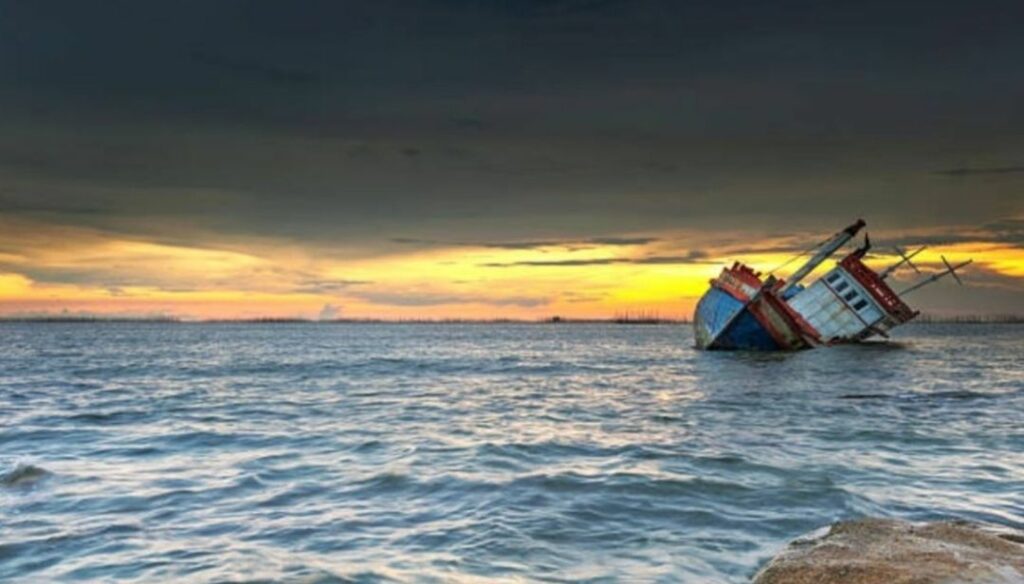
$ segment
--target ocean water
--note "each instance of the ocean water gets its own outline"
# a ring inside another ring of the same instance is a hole
[[[744,582],[792,538],[839,519],[869,515],[916,519],[967,518],[1024,529],[1024,325],[911,325],[897,331],[891,342],[787,354],[704,353],[693,350],[690,327],[599,325],[363,325],[13,324],[0,324],[0,582],[280,581],[285,582]]]

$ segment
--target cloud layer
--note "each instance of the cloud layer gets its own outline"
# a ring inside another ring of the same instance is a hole
[[[162,3],[0,2],[0,222],[0,272],[8,277],[4,307],[72,304],[182,306],[203,314],[245,311],[316,314],[325,304],[376,315],[424,312],[541,314],[556,309],[598,315],[650,303],[682,313],[717,262],[741,258],[781,260],[859,215],[868,219],[883,245],[960,245],[1000,259],[983,264],[999,278],[1015,278],[1024,204],[1024,76],[1020,2],[955,3],[909,2],[714,4],[656,0],[581,2],[576,0],[307,2],[294,6],[266,0]],[[988,306],[979,295],[968,310]]]

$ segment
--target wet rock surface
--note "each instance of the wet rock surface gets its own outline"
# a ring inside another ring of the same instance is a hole
[[[982,525],[963,522],[914,523],[885,519],[863,519],[839,523],[793,542],[754,577],[754,584],[950,584],[958,583],[1017,584],[1024,583],[1024,534]]]

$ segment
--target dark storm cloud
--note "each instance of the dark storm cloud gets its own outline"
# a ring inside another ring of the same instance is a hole
[[[254,60],[234,59],[228,56],[208,53],[200,50],[191,52],[191,58],[197,63],[213,67],[231,73],[246,76],[258,76],[274,84],[293,85],[301,85],[314,84],[320,81],[319,75],[298,69],[280,67]]]
[[[597,259],[578,259],[556,260],[521,261],[515,262],[500,262],[482,263],[478,265],[481,267],[497,268],[516,267],[569,267],[613,265],[624,261],[614,258],[599,258]]]
[[[120,274],[112,274],[105,271],[98,272],[94,268],[76,267],[72,268],[64,267],[59,268],[24,266],[23,265],[0,262],[0,269],[21,272],[35,282],[43,283],[93,285],[114,289],[119,289],[134,286],[144,286],[152,283],[152,279],[145,276],[131,276]],[[186,288],[188,292],[194,288]]]
[[[355,280],[335,279],[331,280],[319,279],[308,279],[301,282],[293,291],[301,293],[320,294],[325,294],[338,293],[348,291],[351,287],[356,286],[373,284],[373,281],[363,280]]]
[[[464,304],[486,304],[496,306],[515,306],[527,308],[541,306],[550,303],[548,298],[529,296],[514,296],[498,297],[468,294],[435,293],[419,291],[401,292],[379,291],[357,291],[347,295],[381,305],[396,306],[430,306]]]
[[[412,238],[393,238],[389,241],[394,243],[412,245],[454,247],[477,247],[510,250],[526,250],[550,247],[560,247],[579,248],[592,247],[596,245],[609,246],[633,246],[650,244],[659,241],[658,238],[648,237],[596,237],[582,240],[543,240],[521,241],[477,241],[473,242],[459,241],[428,240]]]
[[[1010,243],[1024,243],[1024,218],[1006,218],[982,226],[982,230],[990,234],[998,241]]]
[[[1024,117],[1019,106],[1024,87],[1018,64],[1024,56],[1020,2],[951,3],[909,2],[812,3],[808,2],[543,1],[205,2],[103,2],[0,0],[0,178],[45,203],[0,200],[0,214],[46,214],[51,220],[167,238],[186,224],[209,233],[274,236],[332,246],[353,241],[382,241],[395,232],[420,240],[502,241],[573,239],[675,227],[818,226],[822,218],[867,213],[897,225],[910,220],[937,225],[1020,213],[1013,180],[976,188],[973,181],[942,181],[939,177],[1016,173],[1006,162],[1024,146]]]
[[[914,235],[880,241],[878,245],[885,246],[937,246],[971,242],[979,242],[1002,243],[1024,248],[1024,219],[1012,218],[1006,218],[988,223],[976,228],[961,229],[956,231],[939,232],[922,235]]]
[[[571,267],[622,264],[648,265],[653,264],[681,264],[704,263],[709,254],[701,250],[694,250],[682,255],[657,255],[635,258],[605,258],[583,259],[545,260],[533,260],[510,262],[496,262],[478,264],[482,267],[498,268],[515,267]]]
[[[632,263],[643,264],[671,264],[694,263],[709,263],[705,261],[709,256],[709,253],[699,250],[694,250],[684,255],[674,256],[650,256],[633,260]],[[709,262],[713,264],[718,262]]]
[[[1001,166],[999,167],[961,167],[934,171],[934,174],[956,177],[983,176],[1017,174],[1024,174],[1024,166]]]
[[[55,214],[62,215],[101,215],[113,212],[110,208],[94,204],[75,205],[63,200],[48,200],[42,197],[0,191],[0,213],[13,215],[34,216]]]
[[[585,243],[613,246],[621,246],[644,245],[656,242],[658,238],[652,238],[646,237],[640,238],[604,237],[602,238],[591,238]]]

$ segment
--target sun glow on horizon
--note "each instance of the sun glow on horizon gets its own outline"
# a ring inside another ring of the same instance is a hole
[[[455,244],[413,249],[390,249],[360,258],[330,256],[321,250],[265,243],[224,247],[214,243],[185,245],[125,238],[84,229],[56,228],[47,236],[39,226],[9,226],[0,261],[0,316],[87,314],[106,316],[167,316],[190,319],[315,318],[321,314],[353,318],[413,319],[568,318],[610,318],[622,313],[656,313],[665,318],[688,318],[698,298],[722,268],[738,260],[764,272],[788,262],[799,247],[791,241],[769,238],[744,242],[743,248],[708,241],[706,234],[664,233],[642,238],[584,242],[567,241],[518,247]],[[980,237],[976,240],[929,248],[914,259],[920,267],[940,269],[942,254],[951,262],[975,259],[971,271],[984,277],[970,285],[1019,287],[1024,275],[1024,248]],[[882,246],[867,258],[876,269],[897,262],[895,253]],[[776,274],[784,278],[803,262],[792,261]],[[913,274],[904,269],[895,279],[912,279]]]

